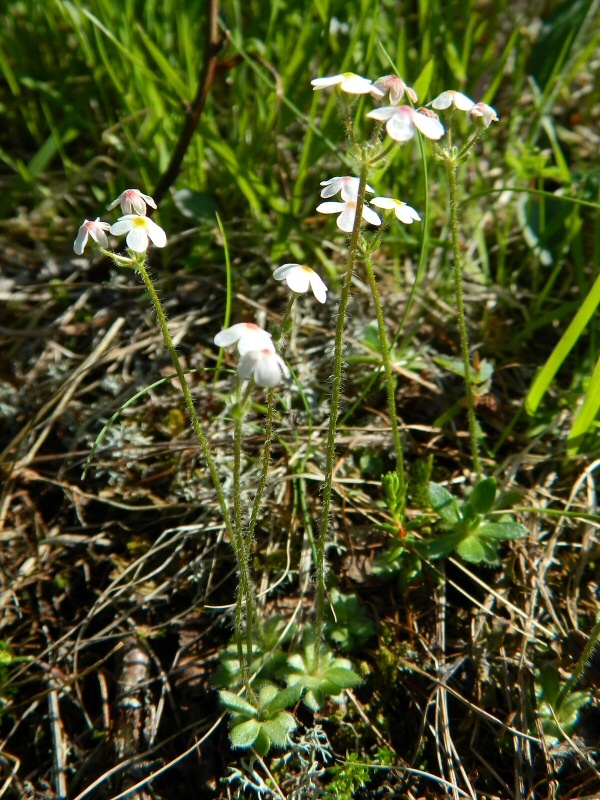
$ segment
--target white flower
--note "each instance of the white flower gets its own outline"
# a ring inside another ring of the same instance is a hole
[[[290,374],[288,369],[282,358],[275,351],[268,349],[262,349],[258,350],[250,350],[243,354],[238,365],[238,375],[243,379],[248,379],[252,377],[257,385],[264,387],[271,388],[275,387],[280,381],[282,377],[288,378]]]
[[[166,235],[162,228],[161,228],[148,217],[136,214],[129,214],[119,218],[117,222],[110,227],[111,234],[116,235],[128,234],[126,240],[127,246],[132,250],[139,253],[144,253],[147,249],[149,244],[149,240],[156,246],[161,248],[166,245]]]
[[[382,92],[384,97],[387,95],[391,106],[398,106],[406,93],[412,103],[418,103],[418,97],[415,91],[410,87],[400,78],[394,75],[388,75],[380,78],[374,82],[373,86]],[[377,97],[377,95],[372,96]]]
[[[341,74],[322,78],[312,79],[311,84],[315,90],[339,85],[340,89],[346,93],[359,95],[371,93],[375,97],[383,97],[384,93],[375,88],[370,80],[351,72]]]
[[[274,271],[273,276],[276,280],[280,281],[284,280],[289,288],[294,292],[301,295],[311,289],[318,302],[325,304],[327,297],[327,287],[318,274],[311,268],[307,266],[294,263],[288,263],[279,267]]]
[[[137,189],[127,189],[118,198],[108,205],[108,210],[111,210],[120,204],[123,214],[128,215],[135,213],[139,215],[144,216],[147,210],[146,205],[150,206],[155,209],[157,208],[156,204],[152,197],[142,193]]]
[[[412,139],[417,128],[426,138],[435,140],[440,139],[444,134],[445,130],[435,114],[431,116],[422,111],[418,111],[406,105],[395,107],[384,107],[376,109],[368,113],[367,117],[382,122],[386,122],[386,130],[390,137],[399,142],[405,142]]]
[[[393,209],[398,220],[406,224],[412,224],[413,221],[420,221],[420,217],[414,208],[399,200],[385,197],[376,197],[371,200],[371,203],[377,207],[385,209]]]
[[[274,353],[275,349],[270,333],[254,323],[237,323],[219,332],[214,338],[214,343],[219,347],[228,347],[237,343],[237,348],[240,355],[244,355],[246,352],[254,350],[270,350]]]
[[[351,233],[353,229],[356,215],[357,202],[354,200],[343,202],[326,202],[319,205],[316,210],[325,214],[330,214],[339,213],[336,223],[339,228],[347,233]],[[381,225],[381,220],[377,214],[366,205],[363,205],[362,219],[373,225]]]
[[[77,255],[82,255],[86,246],[90,236],[96,242],[104,249],[108,248],[108,240],[105,231],[110,229],[109,223],[100,221],[97,217],[95,221],[85,220],[79,229],[77,236],[74,242],[74,250]]]
[[[468,113],[474,123],[480,127],[488,128],[491,123],[500,121],[494,108],[484,103],[480,102],[473,106]]]
[[[325,181],[321,181],[320,185],[324,187],[321,192],[321,197],[326,198],[334,196],[339,190],[343,201],[356,201],[358,197],[359,182],[359,178],[348,176],[344,177],[335,177]],[[375,191],[367,184],[366,191],[373,193]]]
[[[442,110],[450,108],[452,106],[460,110],[467,112],[471,110],[475,104],[471,99],[464,94],[460,92],[452,90],[447,90],[440,94],[431,102],[431,106],[438,110]]]

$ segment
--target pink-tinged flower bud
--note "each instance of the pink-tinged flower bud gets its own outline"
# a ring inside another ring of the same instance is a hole
[[[412,103],[418,103],[418,97],[415,91],[404,82],[401,78],[394,75],[389,75],[379,78],[374,82],[373,87],[383,93],[383,98],[387,97],[391,106],[398,106],[402,101],[406,93]],[[372,94],[377,99],[378,95]]]
[[[74,242],[74,250],[77,255],[82,255],[88,242],[89,237],[104,249],[108,248],[108,241],[106,233],[110,228],[110,224],[106,222],[101,222],[97,217],[95,221],[85,220],[79,229],[77,236]]]
[[[147,207],[158,208],[152,197],[142,193],[137,189],[128,189],[121,193],[118,198],[108,205],[108,211],[120,205],[124,215],[137,214],[142,216],[146,215]]]
[[[498,122],[499,119],[494,108],[484,103],[480,102],[473,106],[468,113],[475,125],[482,128],[488,128],[492,122]]]

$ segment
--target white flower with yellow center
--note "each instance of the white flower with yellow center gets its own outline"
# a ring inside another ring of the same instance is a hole
[[[400,200],[384,197],[376,197],[371,200],[371,205],[388,210],[393,210],[398,220],[406,224],[412,224],[413,221],[420,221],[420,217],[416,210]]]
[[[161,228],[148,217],[136,214],[129,214],[119,218],[110,228],[110,233],[117,236],[127,233],[126,241],[128,248],[138,253],[142,253],[146,251],[150,241],[156,246],[162,249],[166,244],[166,235],[162,228]]]
[[[326,202],[319,205],[316,210],[321,213],[328,214],[339,214],[336,223],[339,228],[345,232],[351,233],[353,229],[356,215],[357,202],[354,200],[343,202]],[[376,226],[381,225],[381,219],[376,213],[366,205],[363,205],[362,220]]]
[[[288,263],[279,267],[274,271],[273,276],[277,281],[285,281],[288,287],[296,294],[302,294],[311,289],[318,302],[325,304],[327,297],[327,287],[318,274],[311,268],[305,265],[293,263]]]
[[[326,77],[313,79],[311,82],[314,90],[336,86],[346,93],[355,95],[370,94],[375,97],[383,97],[384,93],[372,85],[372,81],[351,72],[344,72],[346,73]]]

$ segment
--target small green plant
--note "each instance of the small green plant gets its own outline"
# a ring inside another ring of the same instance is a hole
[[[500,541],[520,539],[527,535],[527,527],[515,521],[508,513],[490,517],[496,500],[497,484],[495,478],[484,478],[475,485],[467,501],[461,504],[447,489],[436,483],[429,483],[429,498],[431,506],[441,519],[441,527],[444,533],[419,543],[418,550],[429,559],[443,558],[455,552],[466,561],[477,564],[482,563],[492,566],[499,564],[498,545]]]
[[[592,700],[593,694],[588,691],[571,691],[565,696],[561,698],[561,685],[558,672],[553,665],[547,664],[540,670],[537,677],[536,686],[537,711],[544,734],[551,744],[556,744],[573,735],[576,729],[580,711]]]
[[[349,652],[357,648],[374,634],[374,627],[356,594],[345,595],[334,589],[330,592],[331,618],[325,625],[325,637],[345,652]]]
[[[372,778],[371,764],[375,766],[389,766],[392,761],[393,752],[387,747],[379,747],[373,761],[359,761],[359,753],[347,753],[346,761],[328,769],[328,773],[332,776],[324,795],[325,800],[353,800],[356,795],[356,791],[365,787]]]
[[[355,753],[347,753],[345,762],[332,767],[328,771],[333,777],[328,785],[327,790],[324,796],[325,800],[353,800],[356,790],[364,787],[370,781],[371,777],[368,766],[363,762],[359,760],[359,754]]]
[[[397,472],[389,472],[382,476],[381,481],[384,500],[391,522],[379,523],[378,527],[394,537],[392,541],[375,559],[373,566],[373,574],[385,580],[397,577],[401,591],[406,590],[410,583],[422,573],[422,559],[416,549],[421,541],[413,531],[421,527],[426,517],[422,516],[410,522],[403,519],[403,498],[399,478]],[[429,481],[432,468],[432,459],[416,461],[411,467],[410,495],[413,502],[422,506],[427,504]]]
[[[288,642],[295,632],[296,626],[287,624],[278,614],[256,627],[252,637],[252,655],[249,661],[249,671],[255,681],[273,680],[275,676],[285,665],[287,658],[282,646]],[[213,683],[218,687],[231,689],[242,687],[243,681],[238,654],[237,642],[233,640],[224,650],[219,651],[220,667],[214,677]]]
[[[231,714],[229,733],[231,743],[234,748],[252,748],[261,756],[266,755],[272,746],[282,748],[288,746],[290,733],[298,726],[294,716],[284,709],[292,707],[299,700],[304,687],[299,683],[282,688],[272,683],[265,683],[256,694],[256,705],[227,690],[221,690],[219,694],[221,702]]]
[[[336,656],[327,648],[315,642],[315,636],[310,629],[306,632],[301,650],[289,656],[285,670],[285,679],[289,686],[300,686],[305,692],[303,698],[304,703],[313,711],[318,711],[323,707],[327,698],[339,700],[344,690],[355,687],[361,682],[361,678],[352,670],[350,661]]]

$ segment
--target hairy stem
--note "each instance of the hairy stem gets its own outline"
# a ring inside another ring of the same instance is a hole
[[[406,492],[403,450],[399,429],[395,398],[396,380],[391,368],[390,353],[384,317],[379,293],[373,267],[371,255],[365,257],[365,268],[375,307],[382,359],[384,367],[389,414],[392,428],[392,434],[396,456],[396,468],[400,482],[400,489],[403,499],[402,506],[400,510],[401,515],[404,515],[405,496]]]
[[[458,200],[457,177],[458,167],[457,158],[449,157],[445,161],[449,189],[450,223],[454,262],[454,277],[461,351],[464,368],[464,376],[471,450],[474,471],[479,479],[481,474],[478,445],[478,434],[473,391],[467,326],[463,294],[462,269],[462,256],[460,248],[458,213]],[[451,144],[448,151],[452,152]]]
[[[242,678],[250,699],[256,704],[256,696],[251,686],[247,660],[244,656],[242,647],[244,607],[245,606],[247,629],[251,629],[255,616],[256,604],[255,592],[243,539],[233,525],[216,466],[196,412],[187,380],[169,330],[166,316],[159,298],[145,265],[144,261],[141,257],[135,266],[142,278],[155,310],[166,347],[171,357],[183,393],[185,404],[191,420],[193,429],[204,456],[224,520],[227,532],[234,550],[238,569],[239,585],[235,619],[236,638]]]
[[[351,237],[346,270],[344,277],[339,304],[334,347],[332,388],[326,451],[326,461],[321,514],[316,550],[317,612],[315,628],[315,641],[317,664],[320,656],[320,647],[324,630],[326,590],[325,582],[326,572],[326,556],[327,540],[329,531],[335,457],[335,446],[340,403],[343,371],[343,353],[345,324],[354,268],[358,251],[358,246],[367,179],[367,165],[363,162],[360,175],[355,219]]]

